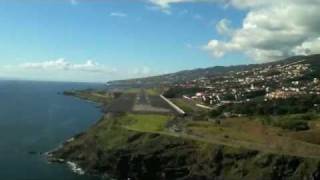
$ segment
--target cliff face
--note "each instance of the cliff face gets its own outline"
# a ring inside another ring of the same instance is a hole
[[[267,180],[282,179],[320,179],[320,160],[264,153],[256,151],[210,144],[164,135],[131,131],[120,127],[118,122],[110,118],[101,121],[85,133],[76,137],[74,141],[66,143],[62,148],[52,153],[54,158],[51,160],[61,158],[67,161],[71,161],[75,162],[87,172],[91,174],[106,175],[120,179],[137,179],[141,180],[162,179],[230,179],[263,179]]]

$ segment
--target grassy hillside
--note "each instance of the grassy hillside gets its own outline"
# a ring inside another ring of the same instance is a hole
[[[176,137],[167,133],[163,133],[163,123],[168,120],[168,117],[160,116],[153,117],[149,115],[129,115],[112,116],[106,117],[84,134],[79,136],[73,141],[65,144],[63,148],[58,150],[53,153],[54,157],[76,162],[87,172],[93,174],[106,175],[122,179],[143,179],[147,180],[152,179],[215,179],[219,177],[227,179],[303,179],[320,178],[319,158],[308,158],[274,154],[240,147],[233,147],[200,141],[190,138]],[[190,128],[207,128],[206,124],[189,124]],[[143,121],[155,121],[146,126],[144,125]],[[217,130],[209,128],[208,131],[212,132]]]

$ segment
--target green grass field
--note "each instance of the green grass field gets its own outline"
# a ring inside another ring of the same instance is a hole
[[[198,108],[193,104],[191,102],[187,102],[186,100],[179,98],[174,98],[176,99],[171,99],[173,103],[179,107],[186,112],[189,113],[195,112]]]
[[[168,115],[146,114],[126,114],[111,118],[107,118],[103,121],[102,121],[96,126],[88,131],[88,133],[92,139],[97,139],[97,142],[105,149],[110,149],[121,146],[127,142],[129,137],[133,136],[137,133],[163,133],[165,130],[165,125],[172,117]]]
[[[158,88],[148,88],[147,90],[146,88],[146,93],[151,96],[157,96],[161,94],[161,90]]]
[[[178,133],[167,131],[166,126],[167,122],[173,118],[173,116],[156,114],[138,114],[130,113],[117,117],[114,121],[116,126],[112,126],[112,128],[107,131],[101,131],[100,137],[102,142],[108,142],[107,147],[113,147],[126,141],[130,133],[140,132],[145,133],[154,133],[177,137],[184,139],[193,140],[199,142],[213,144],[220,144],[232,147],[248,149],[279,154],[283,154],[304,157],[320,157],[320,146],[318,139],[312,135],[320,135],[320,122],[316,120],[311,121],[311,129],[307,131],[302,131],[296,132],[265,124],[258,118],[250,118],[246,117],[225,119],[220,125],[206,121],[197,121],[185,122],[185,133]],[[109,138],[114,136],[116,137],[111,140]]]
[[[129,88],[124,91],[122,92],[126,93],[131,94],[136,94],[140,92],[141,90],[141,88]]]
[[[313,135],[320,135],[320,122],[316,121],[312,121],[311,129],[306,131],[293,131],[281,128],[263,124],[259,119],[252,119],[244,117],[242,118],[232,118],[226,119],[219,125],[205,121],[193,122],[187,124],[186,127],[188,135],[197,137],[202,140],[209,142],[250,149],[255,149],[261,151],[306,157],[320,157],[320,144]]]

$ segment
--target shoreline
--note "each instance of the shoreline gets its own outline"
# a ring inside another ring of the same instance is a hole
[[[152,127],[152,122],[144,127],[146,121],[142,121],[144,124],[134,124],[138,119],[131,119],[137,117],[144,119],[147,115],[143,115],[111,114],[107,113],[108,117],[104,114],[103,118],[83,133],[67,140],[57,148],[49,153],[49,161],[53,162],[66,164],[74,173],[82,175],[95,175],[100,177],[104,177],[110,175],[114,178],[121,179],[182,179],[186,180],[197,179],[209,179],[213,178],[234,179],[238,178],[247,179],[259,179],[263,177],[268,180],[284,178],[297,179],[320,179],[320,162],[320,158],[311,158],[280,154],[240,147],[229,146],[218,143],[210,143],[188,138],[171,136]],[[156,120],[156,116],[151,118]],[[146,122],[151,122],[149,118]]]
[[[74,173],[81,176],[86,175],[91,175],[89,174],[88,174],[75,162],[60,158],[55,158],[53,154],[53,153],[63,149],[64,146],[74,141],[79,137],[88,131],[88,129],[85,129],[84,131],[74,135],[70,138],[66,140],[61,143],[55,148],[47,152],[43,153],[45,156],[45,157],[49,163],[56,163],[63,164],[67,165],[68,169],[69,169]],[[105,105],[101,102],[97,102],[93,100],[87,99],[85,99],[75,94],[69,95],[65,94],[66,91],[65,91],[61,93],[60,94],[60,95],[74,98],[80,101],[83,101],[91,104],[95,106],[93,107],[99,108],[101,113],[102,113],[101,117],[96,120],[89,128],[97,124],[101,118],[103,118],[105,115],[103,111],[103,105]]]
[[[62,143],[52,150],[48,151],[49,152],[44,153],[45,158],[47,159],[48,163],[57,163],[67,165],[68,169],[70,169],[74,174],[81,175],[90,175],[86,173],[76,162],[65,160],[67,159],[60,158],[56,158],[54,157],[54,153],[61,150],[66,144],[71,142],[75,140],[75,138],[73,137],[69,139]]]
[[[67,161],[66,163],[71,170],[76,174],[81,175],[85,175],[85,171],[74,162],[70,161]]]

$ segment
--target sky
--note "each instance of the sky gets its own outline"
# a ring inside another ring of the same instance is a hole
[[[306,55],[320,52],[320,0],[167,0],[22,0],[2,0],[0,6],[0,78],[54,81],[103,82],[111,80],[123,79],[149,76],[174,72],[182,70],[215,66],[224,66],[267,62],[281,59],[295,55]]]

